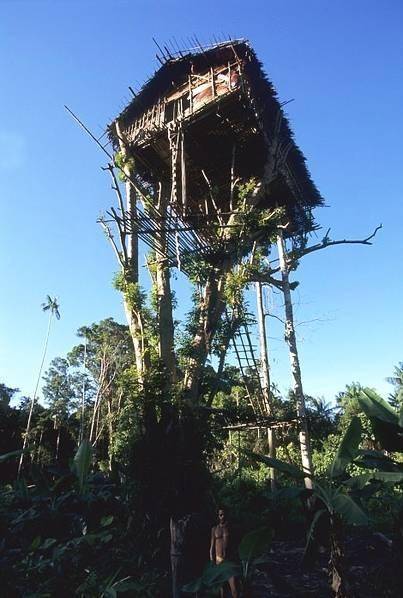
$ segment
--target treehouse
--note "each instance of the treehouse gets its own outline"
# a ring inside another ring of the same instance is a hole
[[[181,221],[180,232],[193,231],[201,245],[211,244],[214,226],[226,226],[232,213],[237,209],[237,190],[240,184],[252,181],[255,185],[253,197],[249,199],[254,209],[259,210],[283,207],[293,235],[313,229],[312,209],[321,204],[322,199],[307,170],[304,157],[297,146],[274,89],[264,74],[254,51],[246,41],[238,40],[165,57],[160,68],[109,127],[109,135],[116,151],[124,144],[135,165],[135,175],[146,190],[155,190],[165,181],[169,196],[169,213]],[[139,223],[139,231],[147,237],[156,221],[154,217],[153,224]]]

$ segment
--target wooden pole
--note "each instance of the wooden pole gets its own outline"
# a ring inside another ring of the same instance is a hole
[[[181,184],[182,206],[182,213],[184,217],[186,214],[187,201],[186,186],[186,169],[185,148],[184,131],[183,126],[180,131],[180,139],[181,161]]]
[[[268,351],[265,316],[263,302],[262,283],[256,282],[255,284],[257,303],[258,326],[259,332],[260,358],[263,399],[267,415],[272,416],[272,410],[270,392],[270,373]],[[267,428],[267,435],[269,456],[274,459],[276,455],[275,444],[275,434],[273,428]],[[274,468],[270,468],[269,473],[271,488],[273,492],[276,488],[275,472]]]

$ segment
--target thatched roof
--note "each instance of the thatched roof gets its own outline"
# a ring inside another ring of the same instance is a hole
[[[282,173],[282,194],[285,188],[290,198],[286,200],[288,205],[295,204],[292,208],[293,216],[296,227],[306,230],[312,229],[311,213],[312,209],[323,204],[323,200],[307,169],[305,157],[296,144],[288,121],[284,114],[275,89],[263,70],[262,66],[248,42],[244,40],[238,40],[217,44],[208,48],[200,48],[177,56],[168,58],[115,120],[119,120],[122,128],[127,127],[146,110],[170,93],[176,87],[184,84],[192,72],[200,72],[233,60],[235,55],[243,64],[243,71],[247,78],[262,124],[269,138],[272,134],[280,111],[282,115],[280,135],[285,144],[289,144],[291,148],[288,152],[285,167]],[[115,148],[118,146],[115,128],[112,122],[109,126],[109,136]]]

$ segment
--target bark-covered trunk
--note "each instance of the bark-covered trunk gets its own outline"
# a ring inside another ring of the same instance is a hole
[[[216,395],[218,391],[220,384],[221,377],[223,373],[225,365],[225,361],[229,346],[232,336],[231,329],[224,341],[224,345],[223,345],[220,353],[219,362],[216,375],[216,380],[207,401],[207,406],[209,407],[211,406]]]
[[[199,394],[199,389],[202,373],[209,353],[211,348],[211,343],[221,317],[225,309],[225,303],[223,295],[226,275],[231,266],[231,262],[229,258],[224,263],[220,274],[218,275],[213,268],[204,288],[200,303],[199,310],[200,311],[197,331],[192,343],[191,350],[192,354],[189,358],[185,379],[185,387],[187,394],[187,398],[194,403],[197,401]]]
[[[286,258],[285,246],[282,231],[280,230],[277,237],[277,243],[282,280],[282,288],[284,296],[285,310],[285,339],[289,348],[293,385],[293,389],[296,399],[300,431],[299,432],[299,438],[303,471],[308,475],[304,479],[306,488],[312,489],[312,482],[313,468],[308,428],[306,415],[305,400],[303,389],[300,364],[298,354],[294,322],[293,310],[290,285],[289,280],[289,271]]]
[[[60,442],[61,430],[61,426],[58,427],[58,432],[57,436],[56,445],[55,459],[57,462],[59,455]]]
[[[263,399],[267,415],[273,415],[270,392],[270,373],[265,316],[263,302],[262,283],[258,282],[255,283],[257,302],[257,309],[259,333],[260,356],[261,372]],[[275,434],[273,428],[267,428],[267,434],[269,457],[276,458],[275,439]],[[271,489],[274,491],[276,489],[275,474],[275,469],[270,467],[269,472]]]
[[[173,383],[176,381],[176,364],[174,346],[174,331],[173,316],[172,293],[170,283],[170,271],[167,256],[166,223],[169,197],[168,196],[168,189],[166,185],[160,184],[158,210],[163,222],[155,239],[156,243],[156,275],[155,279],[157,298],[157,310],[159,338],[159,352],[161,360],[167,370],[170,382]]]
[[[139,383],[144,383],[144,375],[149,366],[149,359],[146,344],[143,318],[140,310],[131,305],[130,301],[124,296],[123,300],[126,317],[133,344],[135,357],[135,362]]]
[[[170,523],[171,546],[170,550],[172,585],[172,598],[179,598],[182,594],[180,589],[183,583],[183,578],[184,574],[183,567],[184,556],[183,552],[184,548],[186,531],[190,518],[189,516],[186,516],[181,519],[171,518]]]
[[[122,170],[126,177],[125,185],[126,201],[126,216],[129,222],[125,237],[127,260],[126,268],[124,272],[125,284],[131,284],[138,285],[139,281],[138,254],[138,237],[136,224],[137,208],[137,198],[135,189],[130,179],[133,175],[133,171],[127,146],[118,121],[116,121],[116,131],[118,136],[120,151],[124,160]],[[124,308],[134,348],[136,366],[138,378],[140,383],[144,383],[144,376],[146,371],[149,367],[149,358],[144,329],[144,321],[140,306],[134,305],[130,300],[128,294],[124,294]]]
[[[343,530],[341,521],[336,515],[332,515],[330,523],[330,560],[329,565],[331,581],[331,587],[335,594],[335,598],[351,598],[353,594],[347,579],[345,568],[345,559],[342,532]]]

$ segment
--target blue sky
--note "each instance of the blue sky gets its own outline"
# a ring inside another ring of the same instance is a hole
[[[47,293],[60,297],[62,319],[54,325],[47,361],[68,351],[75,344],[77,327],[111,316],[123,322],[121,299],[110,283],[117,268],[111,250],[96,223],[97,216],[114,202],[107,177],[101,170],[105,158],[64,111],[63,104],[71,106],[96,134],[119,112],[131,96],[128,87],[144,82],[158,66],[152,37],[163,43],[174,37],[186,48],[188,36],[195,35],[206,44],[215,36],[249,37],[282,100],[296,99],[287,106],[287,112],[314,179],[325,198],[327,207],[317,210],[317,221],[336,238],[365,236],[381,221],[384,227],[372,247],[346,246],[331,248],[305,258],[296,277],[301,283],[295,294],[298,330],[306,392],[331,398],[348,383],[356,380],[386,393],[391,389],[385,380],[402,357],[402,215],[403,64],[402,5],[399,0],[312,1],[206,1],[202,3],[152,1],[0,0],[0,169],[1,233],[0,380],[29,394],[33,392],[47,320],[39,308]],[[269,320],[273,379],[285,391],[289,384],[289,363],[278,321]],[[187,284],[180,277],[175,284],[181,312],[189,305]],[[279,297],[273,307],[280,313]]]

